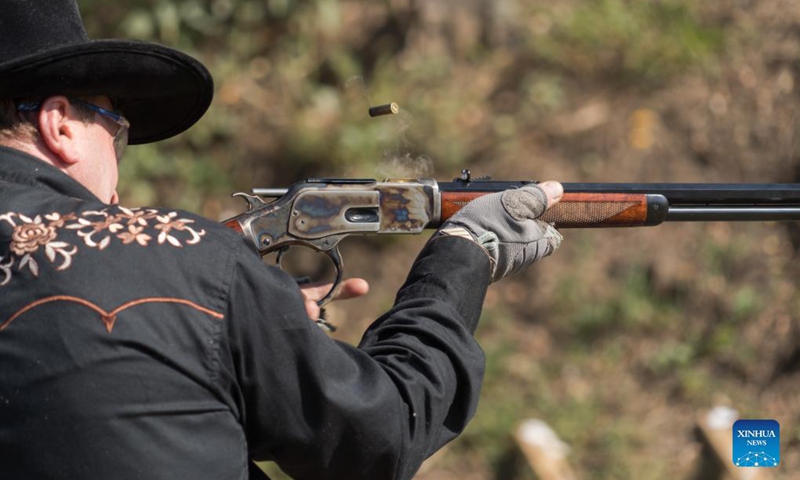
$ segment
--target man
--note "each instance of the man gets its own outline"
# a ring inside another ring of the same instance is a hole
[[[213,95],[210,75],[195,59],[158,45],[112,40],[88,41],[74,0],[0,0],[0,335],[0,478],[96,479],[256,478],[251,459],[274,460],[295,479],[410,479],[423,460],[462,431],[476,407],[483,368],[483,355],[473,337],[487,285],[557,249],[561,236],[551,227],[534,219],[561,196],[560,184],[552,183],[482,198],[466,206],[422,250],[392,309],[370,326],[358,348],[332,341],[309,320],[300,290],[287,274],[263,264],[246,241],[216,223],[182,211],[117,206],[117,164],[127,143],[150,143],[182,132],[202,116]],[[350,282],[350,294],[363,293],[364,284]]]

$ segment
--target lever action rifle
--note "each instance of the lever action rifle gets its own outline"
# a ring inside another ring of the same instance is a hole
[[[343,278],[343,263],[338,247],[341,240],[350,235],[391,234],[417,234],[428,228],[437,228],[468,202],[480,196],[535,183],[530,181],[496,181],[472,178],[468,170],[463,170],[460,178],[440,183],[430,179],[376,181],[371,179],[311,179],[292,185],[289,189],[255,188],[252,194],[236,193],[247,201],[247,211],[223,223],[250,240],[262,256],[278,251],[278,262],[290,246],[299,245],[328,255],[337,271],[332,289],[318,302],[321,307],[331,300]],[[800,184],[563,183],[564,194],[560,202],[548,210],[541,218],[559,228],[591,228],[651,226],[673,221],[783,221],[800,219]]]

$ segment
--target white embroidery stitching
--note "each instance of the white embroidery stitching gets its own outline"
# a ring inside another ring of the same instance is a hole
[[[78,215],[74,213],[65,214],[53,213],[31,218],[20,213],[9,212],[0,216],[0,221],[4,221],[13,227],[9,248],[10,254],[6,262],[6,257],[0,257],[0,286],[8,285],[13,275],[12,271],[16,260],[16,270],[20,272],[27,269],[34,277],[38,277],[41,268],[35,257],[43,248],[47,260],[54,266],[56,271],[66,270],[72,265],[74,256],[78,253],[78,247],[58,239],[58,231],[63,228],[76,231],[87,247],[103,250],[109,246],[114,238],[120,240],[123,245],[137,244],[146,248],[154,237],[145,232],[150,228],[150,233],[155,234],[154,229],[158,231],[157,243],[161,245],[165,243],[178,248],[199,243],[206,230],[195,230],[191,225],[194,220],[177,217],[177,212],[172,212],[162,215],[156,209],[146,209],[117,207],[115,213],[109,213],[108,209],[97,211],[86,211]]]

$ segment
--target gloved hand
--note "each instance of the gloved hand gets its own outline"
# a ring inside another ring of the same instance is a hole
[[[487,251],[492,261],[492,282],[497,281],[552,253],[559,247],[563,237],[553,226],[543,221],[537,220],[548,208],[559,201],[563,193],[563,188],[559,182],[545,182],[543,183],[486,195],[471,201],[443,224],[437,234],[444,235],[454,235],[470,238]]]

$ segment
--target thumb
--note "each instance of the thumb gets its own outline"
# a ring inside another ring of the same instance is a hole
[[[539,186],[545,193],[547,197],[548,201],[547,209],[551,207],[560,201],[562,197],[564,192],[563,187],[560,182],[552,181],[547,181],[539,184]]]

